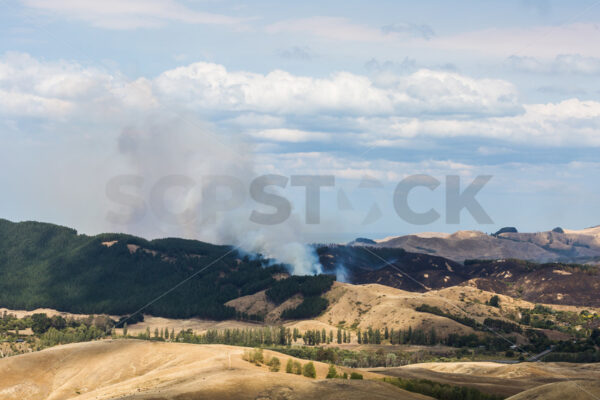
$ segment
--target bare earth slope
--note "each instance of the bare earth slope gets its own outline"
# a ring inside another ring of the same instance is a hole
[[[231,346],[152,342],[132,340],[108,340],[59,346],[38,352],[7,358],[0,360],[0,398],[4,400],[30,400],[37,399],[58,400],[75,398],[79,400],[100,399],[216,399],[305,399],[310,398],[333,399],[427,399],[427,397],[406,392],[384,383],[372,380],[358,381],[324,380],[327,369],[327,364],[316,363],[317,380],[280,372],[269,372],[265,366],[259,367],[241,359],[245,348]],[[266,357],[277,355],[285,366],[288,356],[266,351]],[[373,378],[377,375],[366,373],[365,378]]]

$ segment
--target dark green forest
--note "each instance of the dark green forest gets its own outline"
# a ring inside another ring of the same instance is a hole
[[[50,224],[35,222],[14,223],[0,219],[0,304],[8,308],[32,310],[41,306],[76,313],[84,313],[125,315],[133,313],[145,306],[144,313],[171,318],[185,318],[193,316],[218,320],[233,318],[259,319],[260,317],[241,315],[232,308],[224,305],[229,300],[270,288],[276,288],[274,298],[286,298],[296,293],[318,295],[330,287],[334,278],[296,279],[276,281],[272,275],[287,271],[283,265],[272,265],[272,261],[258,257],[252,258],[242,255],[228,246],[214,245],[198,241],[172,238],[148,240],[125,234],[102,234],[94,236],[81,235],[72,229]],[[152,301],[188,278],[190,279],[148,306]],[[102,243],[117,241],[108,247]]]

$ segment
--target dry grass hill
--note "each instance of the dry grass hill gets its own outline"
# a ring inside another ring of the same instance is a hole
[[[384,368],[368,369],[371,371],[387,375],[404,378],[425,379],[450,384],[472,387],[484,392],[506,396],[511,396],[523,392],[537,393],[535,389],[560,381],[563,388],[568,388],[574,396],[579,390],[578,386],[569,383],[574,380],[590,383],[600,381],[600,364],[537,363],[504,364],[492,362],[453,362],[451,363],[427,363],[415,364],[397,368]],[[600,385],[591,391],[596,395],[600,394]],[[537,398],[541,399],[546,397],[521,397],[529,399]],[[567,396],[562,399],[576,398]],[[593,397],[580,397],[588,399],[593,399]]]
[[[511,397],[508,400],[590,400],[595,400],[600,398],[600,381],[591,381],[574,380],[570,381],[552,383],[533,388]]]
[[[257,366],[241,359],[245,350],[241,347],[217,345],[199,345],[128,340],[105,340],[60,346],[33,353],[7,358],[0,360],[0,398],[4,400],[52,400],[75,399],[79,400],[118,399],[215,399],[262,399],[371,399],[427,399],[427,397],[403,391],[392,386],[368,378],[379,378],[377,374],[365,373],[365,381],[335,380],[324,380],[328,365],[316,362],[317,380],[283,372],[270,372],[266,366]],[[265,350],[265,357],[277,356],[284,366],[289,356]]]
[[[324,313],[315,319],[296,322],[287,322],[285,326],[297,327],[302,331],[308,329],[335,329],[339,326],[349,329],[365,329],[369,327],[396,329],[421,328],[427,330],[434,326],[440,335],[452,333],[474,333],[473,329],[448,318],[424,312],[419,312],[414,309],[424,304],[436,307],[443,311],[453,315],[469,317],[481,322],[488,318],[501,319],[509,321],[521,318],[519,308],[534,309],[534,303],[499,294],[501,308],[485,305],[495,293],[468,286],[458,286],[422,293],[409,292],[387,286],[375,284],[356,285],[335,282],[331,290],[324,295],[329,301],[330,305]],[[267,313],[267,321],[278,324],[281,311],[287,303],[277,306],[268,302],[263,291],[254,295],[244,297],[231,301],[227,304],[241,311],[259,308]],[[592,307],[581,307],[565,305],[551,305],[552,309],[579,313],[584,310],[600,313],[600,309]],[[298,299],[289,301],[288,307],[297,303]]]

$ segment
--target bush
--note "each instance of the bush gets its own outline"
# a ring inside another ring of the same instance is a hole
[[[279,359],[277,357],[273,357],[269,362],[268,364],[270,368],[269,368],[271,372],[278,372],[280,369],[281,364]]]
[[[488,303],[491,306],[495,307],[499,307],[500,301],[500,300],[499,296],[495,295],[491,297]]]
[[[338,377],[336,368],[335,367],[333,364],[330,364],[328,372],[326,376],[327,379],[331,379],[336,378]]]
[[[298,374],[296,375],[301,375],[302,373],[302,366],[299,361],[294,361],[293,364],[293,373]]]
[[[264,359],[263,350],[259,348],[257,348],[253,350],[247,350],[244,354],[243,359],[257,365],[264,363]]]
[[[286,364],[286,373],[293,373],[293,362],[291,358],[289,358]]]
[[[303,370],[303,375],[306,377],[312,378],[316,378],[316,370],[314,365],[312,362],[308,362],[308,363],[304,365]]]
[[[363,379],[363,375],[355,372],[352,372],[350,376],[350,379],[355,380],[361,380]]]

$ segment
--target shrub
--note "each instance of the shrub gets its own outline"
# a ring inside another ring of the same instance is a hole
[[[264,359],[263,350],[259,348],[257,348],[253,350],[247,350],[244,354],[243,359],[257,365],[264,363]]]
[[[363,375],[356,372],[352,372],[350,376],[350,379],[355,380],[361,380],[363,379]]]
[[[302,366],[299,361],[294,361],[293,364],[293,372],[298,375],[301,375],[302,373]]]
[[[491,306],[495,307],[499,307],[500,301],[500,300],[499,296],[495,295],[491,297],[488,303]]]
[[[281,364],[279,359],[277,357],[273,357],[269,362],[268,364],[270,368],[269,368],[271,372],[278,372],[280,369]]]
[[[326,376],[327,379],[331,379],[336,378],[338,377],[336,368],[335,367],[333,364],[330,364],[328,372]]]
[[[291,358],[289,358],[286,364],[286,373],[293,373],[293,362]]]
[[[308,363],[304,365],[303,370],[303,375],[306,377],[312,378],[316,378],[316,370],[314,365],[312,362],[308,362]]]

